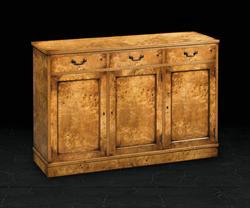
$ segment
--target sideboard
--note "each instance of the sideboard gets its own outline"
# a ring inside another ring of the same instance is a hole
[[[43,41],[32,42],[33,50],[33,86],[34,126],[33,153],[34,161],[48,177],[58,176],[148,165],[214,157],[218,155],[218,48],[219,40],[196,32],[182,32],[178,33],[169,33],[78,39]]]

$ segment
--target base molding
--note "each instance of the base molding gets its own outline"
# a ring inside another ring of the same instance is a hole
[[[133,167],[153,165],[154,164],[160,164],[199,159],[214,157],[218,156],[218,144],[211,144],[207,145],[199,146],[194,147],[164,150],[157,151],[140,154],[133,154],[133,157],[129,155],[121,155],[106,157],[104,157],[86,161],[75,161],[47,163],[41,156],[37,150],[33,148],[33,155],[34,161],[47,177],[52,177],[70,175],[82,173],[96,172],[101,171]]]

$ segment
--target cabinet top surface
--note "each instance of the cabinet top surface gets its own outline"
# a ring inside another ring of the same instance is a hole
[[[204,44],[217,43],[220,41],[214,38],[195,32],[179,32],[177,33],[165,33],[155,34],[141,35],[119,36],[110,37],[90,38],[60,40],[40,41],[32,42],[33,47],[34,47],[46,54],[52,55],[55,54],[61,54],[83,52],[108,51],[116,50],[137,49],[147,48],[168,47]]]

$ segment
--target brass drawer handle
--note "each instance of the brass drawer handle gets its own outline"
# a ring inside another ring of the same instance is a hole
[[[77,62],[76,60],[72,59],[71,62],[73,65],[82,65],[86,63],[87,61],[84,57],[81,62]]]
[[[187,57],[194,57],[197,53],[198,55],[198,51],[194,51],[194,52],[189,54],[188,52],[184,52],[184,55]]]
[[[132,57],[134,56],[129,56],[129,59],[133,61],[139,61],[144,58],[144,55],[140,55],[138,58]]]

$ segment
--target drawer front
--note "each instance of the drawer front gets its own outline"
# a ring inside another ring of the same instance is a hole
[[[94,69],[105,68],[107,63],[107,61],[106,54],[79,54],[75,55],[66,55],[60,56],[62,55],[54,56],[52,57],[51,64],[52,72],[72,72],[82,70],[89,70]]]
[[[111,54],[110,65],[111,68],[132,67],[135,66],[147,65],[156,64],[161,64],[162,62],[162,50],[158,50],[160,49],[156,50],[142,50],[130,51],[113,53]]]
[[[166,58],[167,64],[171,65],[186,64],[191,64],[197,62],[207,61],[215,59],[216,55],[216,45],[207,45],[205,46],[191,47],[173,48],[167,49]]]

